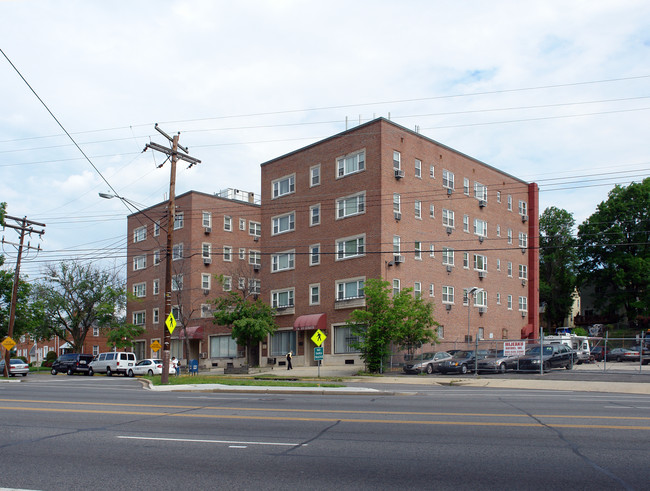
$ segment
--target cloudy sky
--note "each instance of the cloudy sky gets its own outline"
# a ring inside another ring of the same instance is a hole
[[[588,217],[616,183],[625,185],[650,175],[650,2],[643,0],[443,1],[317,0],[220,1],[216,0],[46,1],[0,0],[0,125],[0,200],[8,203],[8,214],[47,224],[39,255],[29,254],[22,271],[37,278],[44,263],[79,256],[124,261],[127,208],[118,200],[99,199],[98,193],[113,190],[143,208],[163,201],[168,190],[169,166],[158,169],[163,157],[142,150],[147,142],[167,143],[153,128],[156,122],[169,134],[180,132],[180,142],[203,163],[190,169],[178,166],[176,194],[191,190],[211,193],[229,187],[259,192],[259,164],[381,115],[438,141],[525,180],[540,183],[540,207],[557,206],[572,211],[578,224]],[[8,266],[16,264],[13,248],[5,245]],[[18,236],[9,228],[2,235],[14,242]],[[64,131],[38,98],[64,127]]]

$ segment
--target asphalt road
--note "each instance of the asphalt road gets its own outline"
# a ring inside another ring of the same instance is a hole
[[[638,395],[445,387],[427,387],[410,396],[338,396],[156,392],[143,390],[137,380],[121,378],[31,375],[22,383],[0,383],[0,487],[30,489],[332,489],[647,489],[650,478],[650,396]]]

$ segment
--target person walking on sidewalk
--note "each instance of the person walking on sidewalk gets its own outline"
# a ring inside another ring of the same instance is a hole
[[[286,356],[287,362],[287,369],[290,370],[292,369],[292,353],[293,352],[289,351]]]

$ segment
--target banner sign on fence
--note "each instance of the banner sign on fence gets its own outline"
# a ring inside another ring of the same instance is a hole
[[[504,341],[504,356],[520,356],[525,354],[525,349],[526,341]]]

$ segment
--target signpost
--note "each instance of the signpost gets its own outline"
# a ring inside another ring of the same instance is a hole
[[[318,378],[320,378],[320,370],[321,362],[324,356],[324,348],[322,345],[327,337],[320,329],[317,329],[311,339],[316,346],[314,349],[314,360],[318,362]]]

